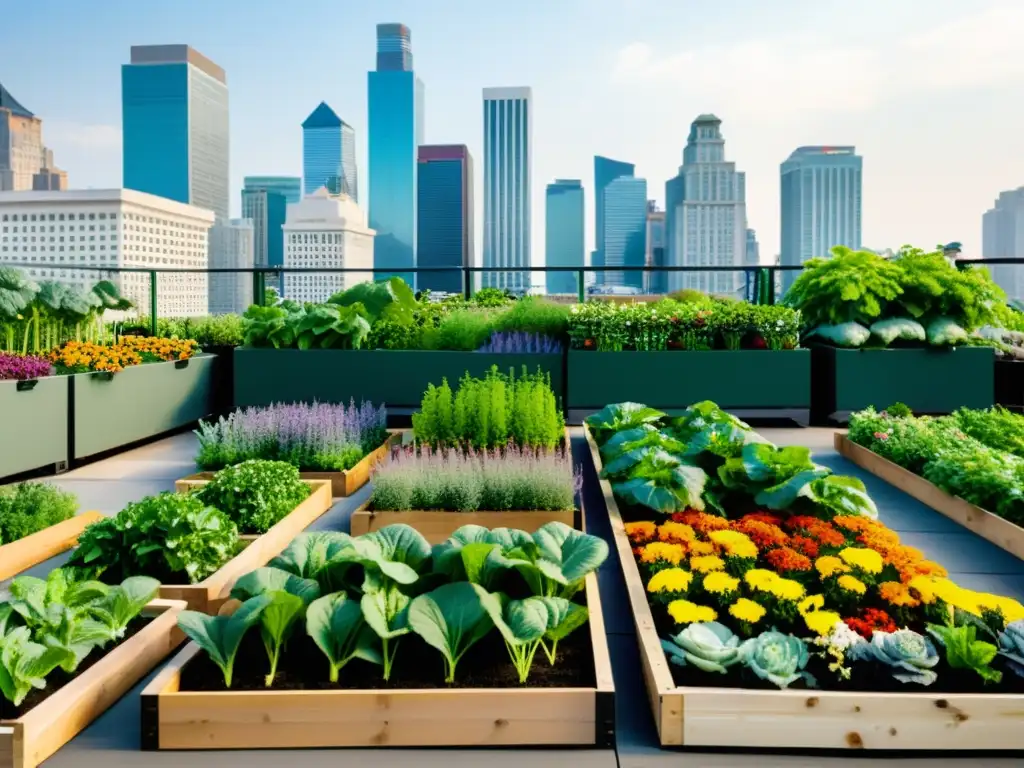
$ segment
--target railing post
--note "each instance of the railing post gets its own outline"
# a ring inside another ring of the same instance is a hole
[[[157,316],[158,308],[157,283],[157,273],[154,269],[149,272],[150,278],[150,310],[151,318],[150,327],[151,336],[156,337],[158,334],[158,320]]]
[[[775,305],[775,270],[766,268],[762,268],[763,277],[762,275],[763,293],[764,299],[762,303],[769,305]]]
[[[585,286],[585,269],[578,269],[576,274],[577,276],[577,297],[579,303],[585,303],[586,299]]]
[[[462,266],[463,290],[465,300],[470,300],[472,296],[472,274],[467,266]]]
[[[263,277],[263,273],[254,269],[252,276],[253,304],[259,306],[263,306],[265,301],[265,291]]]

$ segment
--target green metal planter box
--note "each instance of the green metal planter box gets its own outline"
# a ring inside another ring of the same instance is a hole
[[[949,413],[961,407],[976,408],[992,407],[994,400],[994,350],[986,347],[851,350],[817,346],[813,351],[813,393],[812,416],[817,422],[835,416],[841,418],[851,412],[871,406],[882,409],[896,402],[904,403],[916,412],[927,414]]]
[[[712,400],[724,408],[735,410],[807,410],[810,406],[810,350],[799,349],[783,351],[760,350],[712,351],[652,351],[601,352],[576,350],[568,351],[568,408],[584,410],[598,409],[612,403],[632,401],[667,410],[678,410],[703,400]]]
[[[0,478],[44,468],[63,468],[68,459],[68,376],[51,376],[25,382],[0,381]]]
[[[129,367],[114,375],[91,373],[70,376],[70,414],[72,459],[77,460],[153,437],[185,426],[211,414],[214,409],[213,391],[215,355],[202,354],[185,361],[146,364]]]
[[[367,400],[397,409],[418,408],[428,384],[440,384],[445,377],[452,386],[468,371],[472,376],[482,376],[493,366],[506,373],[513,368],[518,375],[524,365],[531,374],[539,369],[551,376],[552,387],[559,398],[564,400],[564,354],[506,354],[452,351],[388,350],[287,350],[240,348],[235,350],[235,406],[268,406],[276,402],[342,402]]]

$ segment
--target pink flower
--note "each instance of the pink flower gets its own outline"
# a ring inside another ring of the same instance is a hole
[[[887,433],[883,432],[875,432],[874,435],[875,438],[881,440],[887,440],[889,436]]]

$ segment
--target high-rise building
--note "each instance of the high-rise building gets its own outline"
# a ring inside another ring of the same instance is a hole
[[[285,197],[287,204],[299,203],[303,195],[302,188],[302,181],[301,177],[285,176],[246,176],[243,180],[243,189],[263,189],[280,194]]]
[[[621,176],[633,177],[635,173],[635,168],[634,164],[623,162],[600,156],[594,156],[595,241],[594,258],[591,264],[596,267],[601,267],[605,265],[604,256],[604,237],[605,233],[604,216],[605,212],[604,199],[604,191],[610,183]],[[595,283],[599,285],[605,282],[605,272],[596,272],[595,277]]]
[[[366,226],[366,217],[357,203],[346,195],[332,195],[322,186],[317,192],[288,207],[288,217],[284,227],[285,243],[284,266],[308,269],[317,268],[342,268],[365,269],[365,272],[343,273],[284,273],[283,297],[300,302],[323,302],[335,293],[372,279],[374,231]]]
[[[376,69],[368,74],[369,226],[377,233],[374,242],[374,266],[400,276],[412,285],[414,281],[413,273],[406,271],[416,266],[417,210],[417,149],[423,142],[424,85],[414,73],[409,28],[401,24],[378,24],[377,29],[377,52]],[[387,277],[388,273],[377,273],[377,279]]]
[[[0,192],[0,263],[39,263],[26,271],[34,281],[54,280],[86,289],[102,278],[113,280],[123,295],[132,300],[142,313],[148,313],[150,305],[150,275],[143,270],[152,268],[194,270],[180,274],[161,272],[157,282],[158,316],[170,317],[206,315],[208,311],[208,277],[204,270],[209,266],[208,233],[214,222],[214,214],[205,209],[127,189]],[[78,270],[78,266],[121,268],[142,268],[136,272],[102,272]]]
[[[856,250],[861,248],[862,160],[853,146],[805,146],[797,148],[780,167],[781,189],[781,265],[797,266],[814,257],[829,257],[832,246],[843,245]],[[783,291],[787,290],[800,272],[786,269],[782,277]]]
[[[54,166],[52,154],[44,145],[42,139],[42,120],[24,107],[0,84],[0,191],[61,190],[67,188],[67,178],[65,173]]]
[[[644,267],[646,252],[647,205],[647,184],[645,179],[628,176],[620,176],[612,181],[605,187],[603,196],[604,232],[602,253],[605,267],[627,266],[634,267]],[[640,271],[605,271],[604,286],[624,286],[634,288],[639,292],[644,287],[644,274]]]
[[[253,230],[253,265],[257,267],[281,267],[284,262],[284,241],[283,226],[286,220],[288,201],[284,194],[261,186],[247,186],[242,191],[242,217],[252,222]],[[280,288],[280,279],[275,276],[267,276],[267,286]]]
[[[346,194],[358,202],[358,182],[355,147],[355,130],[342,120],[326,102],[321,102],[302,124],[303,136],[303,193],[308,195],[325,186],[333,194]]]
[[[745,264],[749,266],[760,266],[760,254],[759,245],[755,230],[747,228],[746,233]]]
[[[558,179],[546,186],[545,205],[545,266],[582,268],[586,266],[584,228],[584,189],[579,179]],[[579,276],[572,272],[547,272],[546,277],[546,293],[550,295],[568,294],[575,295],[579,289],[578,282]]]
[[[667,273],[657,271],[658,267],[666,266],[666,241],[665,212],[658,208],[656,201],[650,199],[647,203],[646,224],[646,253],[644,263],[651,271],[645,273],[644,292],[648,294],[658,294],[667,292]]]
[[[243,218],[216,222],[210,232],[210,268],[233,269],[251,269],[254,265],[254,229],[252,220]],[[209,278],[209,314],[242,314],[253,302],[253,281],[250,273],[210,273]]]
[[[701,114],[692,123],[678,175],[666,183],[666,227],[668,236],[668,261],[671,266],[742,267],[745,263],[746,239],[745,174],[736,170],[735,163],[725,160],[725,142],[720,129],[721,120],[712,114]],[[698,272],[674,272],[669,275],[669,289],[674,290],[685,288],[739,297],[747,280],[741,270],[718,271],[710,270]]]
[[[532,92],[529,87],[483,88],[484,132],[484,205],[483,266],[494,268],[531,267],[531,224]],[[524,292],[529,290],[531,283],[530,272],[484,272],[484,285]]]
[[[418,148],[417,267],[461,267],[474,265],[473,176],[472,158],[466,145],[425,145]],[[450,272],[420,272],[417,277],[417,287],[421,290],[430,290],[436,292],[461,293],[464,287],[462,271],[454,270]]]
[[[224,70],[188,45],[156,45],[131,47],[131,63],[122,66],[123,187],[212,210],[220,220],[229,216],[229,136],[228,91]]]
[[[982,226],[983,231],[982,258],[1024,258],[1024,187],[1016,189],[1002,192],[995,201],[993,207],[983,215]],[[992,265],[990,269],[994,280],[1000,285],[1010,299],[1024,300],[1024,266],[1013,264],[1007,265]]]

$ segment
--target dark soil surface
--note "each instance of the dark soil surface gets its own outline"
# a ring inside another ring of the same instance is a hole
[[[441,654],[412,633],[401,638],[390,681],[382,681],[382,667],[359,660],[352,661],[341,669],[338,684],[329,683],[329,666],[325,656],[304,632],[298,631],[290,641],[280,660],[272,690],[380,690],[462,688],[584,688],[596,685],[589,625],[584,625],[559,644],[556,665],[552,667],[542,649],[538,649],[527,683],[522,686],[499,632],[494,631],[471,648],[457,665],[455,684],[444,684],[444,664]],[[266,690],[264,675],[270,669],[258,628],[253,628],[243,640],[234,665],[232,690]],[[202,653],[185,667],[182,674],[181,690],[198,691],[224,691],[223,676],[220,669]]]
[[[102,649],[96,648],[85,658],[74,673],[69,674],[57,667],[46,679],[46,688],[42,690],[32,690],[18,708],[0,695],[0,720],[15,719],[20,717],[84,673],[115,649],[145,628],[154,619],[150,617],[139,617],[128,625],[124,638],[116,644],[110,644]]]

